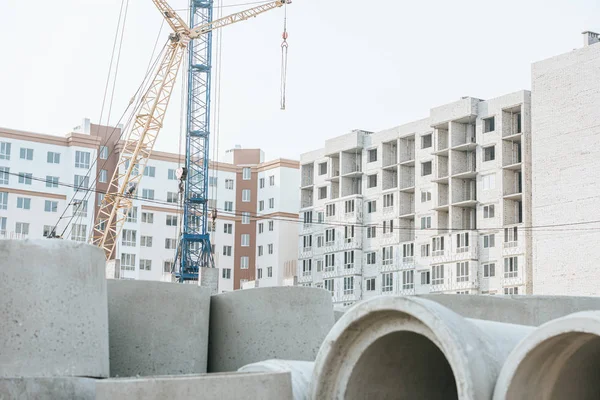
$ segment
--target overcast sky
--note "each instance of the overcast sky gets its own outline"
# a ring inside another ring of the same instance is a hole
[[[280,51],[283,11],[279,9],[223,29],[223,51],[219,147],[220,153],[236,144],[265,150],[267,160],[280,157],[297,159],[301,153],[322,147],[325,139],[346,133],[352,129],[381,130],[427,116],[430,108],[468,96],[487,99],[522,89],[530,89],[530,63],[582,47],[581,31],[600,31],[600,2],[596,0],[519,0],[485,1],[480,0],[360,1],[295,0],[288,7],[289,57],[287,111],[279,111]],[[3,39],[0,57],[0,126],[34,132],[65,135],[85,117],[98,122],[121,0],[0,0],[0,35]],[[111,121],[115,123],[143,78],[161,23],[161,17],[151,0],[130,0]],[[155,150],[178,152],[181,92],[178,84]],[[187,7],[188,0],[171,0],[169,4],[178,9]],[[223,0],[224,5],[244,3],[252,0]],[[165,41],[169,31],[165,24],[160,43]],[[245,8],[223,8],[225,13],[237,11]]]

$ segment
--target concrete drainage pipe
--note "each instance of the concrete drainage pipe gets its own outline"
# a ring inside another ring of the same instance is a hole
[[[466,319],[433,301],[414,297],[397,297],[381,296],[360,303],[347,311],[334,326],[321,347],[316,360],[311,387],[312,399],[362,399],[369,398],[450,399],[491,399],[496,379],[505,359],[516,344],[535,328],[487,321]]]
[[[505,399],[550,400],[574,399],[583,400],[600,398],[600,311],[588,311],[573,314],[551,321],[539,327],[521,342],[508,357],[498,379],[494,395],[495,400]]]

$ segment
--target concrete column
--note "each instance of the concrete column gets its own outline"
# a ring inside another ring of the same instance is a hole
[[[573,314],[548,322],[532,332],[514,349],[505,362],[497,382],[494,394],[494,400],[545,400],[598,399],[600,395],[600,311],[588,311]]]
[[[333,307],[330,294],[323,289],[300,287],[267,287],[229,292],[211,296],[209,356],[208,372],[235,371],[245,365],[256,362],[272,359],[282,359],[306,361],[314,361],[320,345],[334,323]]]
[[[125,280],[108,280],[108,303],[110,342],[110,376],[136,376],[190,374],[205,373],[207,368],[209,310],[210,306],[210,289],[189,284]]]
[[[55,239],[37,240],[0,240],[0,378],[72,376],[107,377],[109,372],[107,298],[104,253],[98,248],[84,243]]]
[[[435,302],[414,297],[399,297],[381,296],[363,302],[349,309],[334,326],[326,338],[316,359],[311,388],[312,399],[355,399],[374,398],[471,399],[475,400],[491,398],[497,376],[505,359],[516,344],[535,328],[487,321],[466,319]]]
[[[295,400],[309,400],[310,386],[314,366],[314,362],[304,361],[299,361],[277,360],[273,359],[247,365],[237,370],[240,372],[289,372],[291,375],[293,398]]]

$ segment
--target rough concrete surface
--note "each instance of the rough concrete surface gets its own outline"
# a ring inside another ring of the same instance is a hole
[[[494,400],[572,400],[595,400],[600,398],[600,311],[575,313],[555,320],[541,326],[529,334],[512,352],[507,359],[498,378],[494,394]]]
[[[550,296],[496,296],[476,295],[462,296],[439,294],[417,296],[439,303],[464,317],[523,325],[538,326],[547,322],[576,312],[592,310],[600,310],[600,297]]]
[[[311,386],[311,396],[315,399],[377,399],[381,398],[438,399],[491,399],[497,375],[505,359],[518,342],[535,328],[531,327],[478,320],[466,319],[439,304],[432,301],[415,297],[401,297],[381,296],[363,302],[349,309],[330,331],[317,356]]]
[[[0,400],[95,400],[95,396],[96,379],[89,378],[69,377],[44,377],[40,378],[0,378]]]
[[[293,400],[309,400],[310,390],[310,385],[314,368],[314,362],[304,361],[274,360],[266,360],[266,361],[250,364],[239,369],[239,372],[289,372],[291,376],[293,395]]]
[[[245,365],[270,359],[281,359],[307,361],[314,361],[322,342],[334,323],[333,307],[330,294],[322,289],[302,287],[270,287],[223,293],[211,297],[211,313],[208,372],[234,371]]]
[[[110,376],[137,376],[189,374],[206,372],[207,363],[209,311],[210,307],[210,289],[197,286],[173,283],[126,280],[108,280],[108,304],[110,343]]]
[[[30,377],[75,376],[107,377],[109,372],[107,298],[104,255],[101,249],[87,244],[71,241],[42,239],[44,240],[0,240],[0,377]]]
[[[167,399],[186,400],[207,399],[230,400],[248,399],[273,400],[292,400],[292,390],[290,373],[246,373],[236,372],[231,373],[200,375],[171,376],[138,378],[121,378],[98,381],[96,389],[97,393],[96,400],[163,400]]]

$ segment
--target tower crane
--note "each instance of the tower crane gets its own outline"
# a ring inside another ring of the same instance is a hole
[[[180,264],[175,276],[181,281],[198,279],[199,267],[214,267],[209,235],[207,231],[208,211],[208,166],[210,127],[210,99],[212,31],[253,17],[288,4],[292,0],[275,0],[213,21],[213,0],[191,0],[190,25],[185,22],[165,0],[152,0],[174,32],[169,35],[169,43],[147,90],[142,97],[131,129],[127,132],[119,159],[105,196],[102,201],[90,241],[104,250],[106,257],[110,259],[138,189],[145,168],[161,128],[173,89],[185,52],[189,47],[188,96],[188,112],[186,142],[186,166],[180,170],[180,184],[184,189],[183,233],[180,242],[179,256]]]

